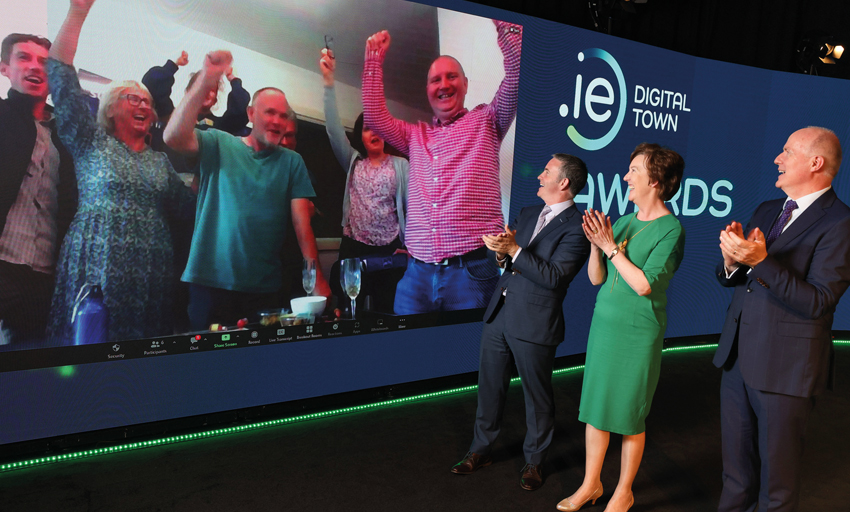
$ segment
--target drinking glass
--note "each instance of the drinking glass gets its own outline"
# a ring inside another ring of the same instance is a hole
[[[309,295],[311,295],[315,288],[316,282],[316,259],[304,259],[302,270],[302,285],[305,292]]]
[[[343,260],[341,264],[341,277],[343,288],[345,292],[351,300],[351,305],[352,319],[355,319],[356,309],[356,298],[360,292],[361,282],[361,261],[357,258],[349,258]]]

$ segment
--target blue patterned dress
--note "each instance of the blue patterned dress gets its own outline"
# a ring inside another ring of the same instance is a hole
[[[79,206],[62,245],[56,270],[56,286],[52,302],[49,335],[59,341],[72,339],[71,322],[75,299],[83,284],[101,284],[110,317],[109,341],[172,335],[172,290],[175,280],[172,258],[172,240],[168,220],[178,215],[190,213],[195,203],[195,197],[174,171],[165,155],[147,148],[140,152],[134,151],[99,127],[88,105],[87,96],[82,91],[74,68],[49,58],[46,71],[54,104],[59,137],[74,157],[79,193]]]

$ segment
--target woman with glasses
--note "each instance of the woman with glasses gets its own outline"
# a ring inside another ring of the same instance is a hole
[[[121,82],[108,91],[101,101],[96,119],[89,111],[87,100],[72,66],[81,27],[94,0],[73,0],[67,17],[50,51],[47,66],[48,81],[54,104],[59,137],[74,157],[79,191],[79,207],[60,250],[49,330],[54,339],[64,342],[72,338],[72,316],[81,290],[87,285],[100,285],[109,315],[109,340],[133,339],[172,334],[171,288],[173,283],[172,244],[169,222],[174,215],[191,212],[195,198],[173,170],[165,155],[151,150],[147,143],[149,130],[156,117],[148,89],[136,82]]]

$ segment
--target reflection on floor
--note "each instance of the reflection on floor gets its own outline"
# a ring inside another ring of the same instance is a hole
[[[474,390],[423,401],[238,434],[10,472],[0,479],[4,510],[363,510],[376,511],[489,510],[548,510],[579,486],[584,470],[584,426],[576,420],[583,373],[576,371],[555,376],[557,432],[544,470],[545,484],[533,494],[518,487],[525,424],[521,387],[515,384],[510,389],[501,435],[493,454],[494,464],[468,477],[453,475],[448,469],[464,455],[471,439],[476,400]],[[647,424],[646,454],[634,486],[636,511],[715,511],[720,490],[719,373],[710,363],[713,350],[665,353],[659,386]],[[820,396],[810,422],[800,512],[845,510],[850,498],[846,477],[850,472],[850,450],[846,434],[850,426],[850,386],[839,381],[839,390]],[[601,510],[613,492],[619,473],[619,438],[613,437],[603,472],[604,495],[592,510]],[[836,346],[837,375],[847,375],[850,370],[850,346]]]

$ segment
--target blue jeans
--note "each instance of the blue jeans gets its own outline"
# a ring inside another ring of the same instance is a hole
[[[394,304],[394,312],[399,315],[444,311],[485,308],[494,292],[500,276],[499,269],[494,260],[488,256],[486,249],[482,248],[460,256],[451,258],[446,266],[425,263],[410,257],[404,276],[398,284]]]

